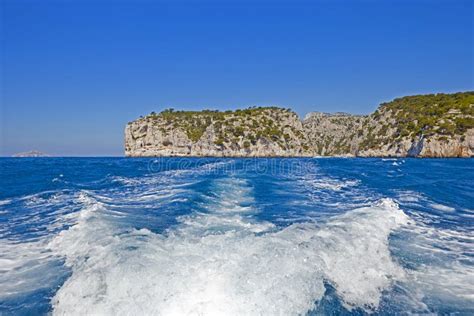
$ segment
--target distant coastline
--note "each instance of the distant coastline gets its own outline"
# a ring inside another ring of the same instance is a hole
[[[52,156],[43,152],[36,150],[32,150],[30,151],[17,153],[13,155],[12,156],[12,157],[17,158],[31,158],[48,157],[52,157]]]

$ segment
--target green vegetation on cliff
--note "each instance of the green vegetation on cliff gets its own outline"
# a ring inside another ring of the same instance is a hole
[[[152,112],[148,117],[156,120],[161,119],[174,128],[179,128],[184,131],[190,140],[194,142],[198,141],[205,132],[208,127],[212,124],[217,137],[215,144],[220,146],[227,142],[236,142],[241,138],[246,137],[247,139],[243,145],[244,148],[249,148],[251,144],[255,144],[259,138],[266,138],[270,140],[279,141],[282,137],[289,140],[289,135],[284,133],[280,126],[275,123],[276,116],[284,116],[296,115],[290,109],[286,109],[275,107],[251,107],[243,110],[227,111],[208,110],[198,111],[176,111],[173,109],[167,109],[157,114]],[[284,144],[278,143],[282,146]]]
[[[463,93],[418,95],[399,98],[387,103],[383,103],[379,109],[373,115],[375,119],[382,111],[391,111],[398,133],[399,138],[407,136],[416,136],[420,135],[429,136],[436,134],[446,135],[450,136],[464,134],[467,129],[474,128],[474,92],[465,92]]]
[[[434,137],[441,139],[447,139],[451,137],[464,135],[468,129],[474,128],[474,92],[461,92],[463,93],[445,94],[434,94],[407,96],[395,99],[390,102],[382,103],[380,107],[372,114],[367,118],[358,134],[362,135],[359,149],[377,149],[387,144],[394,144],[403,140],[414,140],[421,137],[427,138]]]

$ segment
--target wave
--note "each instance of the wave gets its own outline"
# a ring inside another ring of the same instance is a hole
[[[392,241],[392,250],[403,265],[407,266],[405,279],[400,285],[406,293],[404,298],[397,298],[398,301],[406,301],[406,297],[417,298],[410,302],[410,309],[415,313],[431,313],[436,306],[438,313],[449,314],[453,312],[453,307],[458,311],[468,314],[474,313],[474,296],[472,290],[472,284],[474,284],[474,234],[471,230],[457,231],[448,229],[436,228],[417,222],[416,224],[408,225],[399,231],[400,235]]]
[[[134,177],[106,176],[100,186],[43,192],[6,201],[0,208],[9,211],[8,226],[22,228],[0,241],[0,309],[9,304],[14,308],[22,301],[15,298],[44,290],[46,310],[51,306],[52,314],[209,314],[319,314],[352,311],[356,314],[379,312],[383,314],[473,312],[474,236],[465,227],[444,226],[442,220],[452,220],[446,216],[461,212],[465,217],[473,214],[472,210],[456,207],[455,213],[441,207],[451,205],[443,200],[436,201],[414,190],[394,190],[394,197],[401,205],[368,187],[365,180],[328,174],[314,167],[311,173],[282,173],[256,179],[251,168],[236,175],[232,172],[235,162],[218,161],[193,168],[161,171]],[[432,204],[443,202],[436,212]],[[30,225],[30,230],[23,230],[22,223]],[[41,234],[33,232],[38,228],[45,230]],[[15,231],[7,226],[5,232]]]
[[[108,176],[91,184],[96,190],[81,188],[86,185],[78,185],[79,189],[50,190],[3,200],[0,204],[10,214],[0,226],[0,302],[0,306],[21,305],[22,300],[41,291],[46,291],[45,297],[51,297],[70,272],[69,268],[63,265],[65,257],[52,250],[53,240],[63,232],[78,230],[85,219],[89,222],[97,215],[96,227],[108,227],[120,235],[126,228],[140,221],[145,223],[150,221],[150,217],[158,222],[161,218],[152,213],[153,208],[178,201],[189,194],[188,187],[196,182],[188,176],[198,175],[212,168],[220,168],[223,164],[215,164],[206,164],[187,170],[183,173],[179,171],[157,172],[147,176],[131,178],[120,176]],[[76,249],[84,249],[84,244],[78,244]],[[102,189],[96,189],[99,182]],[[117,182],[117,186],[109,186]]]
[[[336,191],[340,191],[347,188],[359,185],[360,181],[358,180],[346,180],[332,179],[327,177],[315,178],[307,176],[300,180],[315,189],[329,190]]]
[[[429,205],[429,206],[436,210],[446,212],[454,212],[455,210],[455,208],[441,204],[437,203],[433,203]]]
[[[325,293],[324,282],[330,282],[344,302],[347,308],[359,307],[368,310],[376,309],[383,291],[391,286],[393,279],[404,279],[404,271],[390,256],[388,238],[391,232],[410,220],[390,199],[382,200],[370,207],[358,209],[319,224],[295,224],[279,231],[270,223],[255,220],[254,215],[259,212],[253,200],[251,186],[244,179],[227,178],[214,181],[213,190],[204,201],[203,210],[180,218],[180,224],[161,235],[146,229],[122,231],[100,217],[105,206],[91,199],[80,214],[76,225],[56,236],[48,246],[57,255],[65,258],[66,265],[72,269],[72,275],[58,291],[52,301],[54,314],[156,314],[171,315],[194,314],[302,314],[314,309]]]
[[[10,199],[3,199],[5,200],[0,200],[0,206],[3,206],[8,204],[11,203],[12,200]]]
[[[53,256],[52,251],[46,250],[46,245],[42,242],[30,242],[24,243],[0,241],[0,284],[3,284],[0,288],[0,300],[5,301],[12,298],[45,289],[53,288],[64,278],[67,271],[61,268],[62,262]]]

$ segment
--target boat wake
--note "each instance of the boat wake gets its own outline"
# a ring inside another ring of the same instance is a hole
[[[391,286],[393,280],[403,279],[404,271],[390,256],[388,237],[392,231],[410,220],[391,199],[385,199],[370,207],[355,210],[320,224],[295,224],[279,231],[270,223],[255,220],[254,215],[259,211],[253,200],[251,187],[244,179],[230,178],[214,180],[212,191],[203,202],[202,210],[180,218],[180,224],[159,235],[146,229],[120,232],[101,218],[101,212],[105,206],[89,197],[85,198],[85,208],[81,212],[76,225],[62,232],[52,240],[49,246],[56,254],[65,258],[67,264],[72,270],[72,275],[59,290],[53,300],[53,313],[58,314],[153,314],[173,315],[194,314],[216,315],[223,314],[303,314],[314,309],[325,293],[325,281],[333,286],[348,308],[358,307],[369,311],[377,308],[383,291]]]
[[[31,314],[82,315],[242,315],[279,315],[344,313],[365,314],[374,312],[383,314],[473,312],[474,255],[472,251],[474,236],[469,229],[444,227],[435,223],[453,219],[458,210],[452,211],[418,191],[396,191],[394,195],[379,193],[354,176],[325,174],[323,170],[314,169],[313,173],[264,175],[256,177],[253,171],[247,173],[239,169],[239,161],[220,161],[186,169],[166,170],[133,177],[110,175],[91,184],[74,185],[72,189],[50,190],[0,201],[0,212],[6,212],[8,219],[0,229],[0,314],[26,311]],[[34,309],[29,304],[33,298],[36,303]]]

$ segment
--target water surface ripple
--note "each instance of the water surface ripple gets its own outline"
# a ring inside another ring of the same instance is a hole
[[[413,313],[472,315],[474,311],[474,193],[472,188],[474,161],[469,159],[304,159],[88,158],[54,158],[20,159],[0,158],[0,315],[56,314],[61,315],[320,315],[408,314]]]

